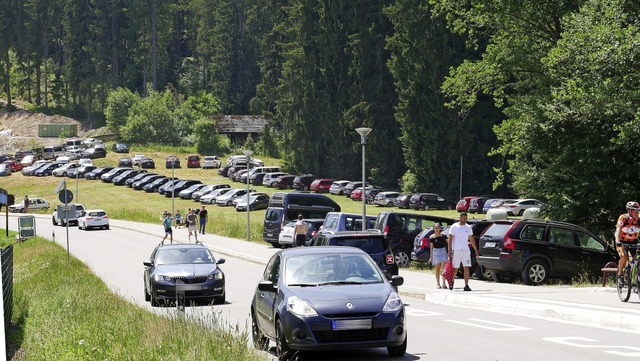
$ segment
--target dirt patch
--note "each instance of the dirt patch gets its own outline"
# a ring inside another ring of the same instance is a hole
[[[73,118],[57,115],[48,115],[41,113],[33,113],[27,110],[19,110],[11,112],[0,111],[0,134],[9,133],[10,129],[10,135],[0,135],[0,153],[11,153],[21,149],[27,149],[40,148],[49,145],[56,145],[62,142],[60,138],[38,137],[38,124],[72,124],[77,125],[78,133],[78,137],[89,137],[106,132],[106,129],[83,130],[81,123]]]

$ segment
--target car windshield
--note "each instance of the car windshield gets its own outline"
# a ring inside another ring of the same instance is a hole
[[[379,283],[383,281],[383,277],[375,265],[371,262],[370,258],[363,254],[348,254],[322,253],[287,257],[285,265],[285,283],[289,286],[297,286],[304,287],[330,285],[357,284]]]
[[[173,248],[169,249],[160,249],[158,252],[155,263],[157,265],[185,264],[204,263],[210,264],[215,263],[209,252],[205,249],[199,248]]]

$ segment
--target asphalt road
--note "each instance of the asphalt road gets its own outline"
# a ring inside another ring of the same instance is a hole
[[[428,293],[426,298],[414,298],[410,292],[403,292],[403,299],[407,305],[408,347],[404,360],[432,359],[459,360],[538,360],[546,358],[561,359],[610,360],[625,358],[640,358],[640,347],[633,346],[637,343],[637,332],[619,327],[594,327],[578,322],[568,322],[559,314],[546,317],[524,317],[517,314],[530,315],[526,312],[501,312],[494,310],[488,302],[484,308],[455,301],[456,294],[469,298],[469,293],[448,291],[444,293]],[[179,314],[175,308],[153,308],[144,300],[142,275],[144,262],[161,239],[163,228],[159,225],[140,224],[112,219],[111,230],[80,231],[75,227],[69,227],[69,247],[71,255],[81,260],[115,292],[131,302],[161,314]],[[185,315],[215,322],[227,327],[249,331],[249,308],[255,285],[262,274],[265,258],[275,250],[265,245],[247,244],[240,240],[233,240],[211,235],[206,235],[199,238],[212,248],[217,257],[224,257],[227,261],[222,267],[227,277],[227,303],[216,306],[187,307]],[[309,360],[369,360],[388,359],[386,348],[348,352],[326,352],[307,354]],[[49,217],[39,216],[37,220],[37,234],[51,239],[55,231],[55,242],[67,247],[66,228],[52,225]],[[492,284],[473,280],[472,287],[480,292]],[[186,241],[186,229],[176,230],[176,241]],[[484,300],[498,306],[502,299],[496,296]],[[438,295],[448,302],[429,302],[429,294],[433,300]],[[17,223],[13,214],[10,218],[10,228],[15,230]],[[548,293],[543,302],[551,302],[556,293]],[[626,306],[638,308],[638,295],[633,295],[635,302]],[[424,274],[424,282],[428,283],[433,276]],[[614,293],[608,293],[611,299],[618,298]],[[632,315],[633,308],[628,308],[624,311]],[[596,314],[590,308],[584,312]],[[410,273],[405,276],[409,282]]]

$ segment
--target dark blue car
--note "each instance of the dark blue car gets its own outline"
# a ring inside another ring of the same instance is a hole
[[[269,261],[255,291],[251,306],[253,344],[257,349],[266,350],[271,339],[276,343],[276,354],[281,361],[293,358],[298,351],[355,349],[385,347],[391,356],[402,356],[406,353],[407,340],[404,305],[394,287],[403,284],[403,277],[393,276],[389,282],[368,254],[355,247],[300,247],[277,251]]]

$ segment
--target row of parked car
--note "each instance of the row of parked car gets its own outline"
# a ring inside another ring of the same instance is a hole
[[[541,209],[544,205],[544,203],[536,199],[511,199],[497,198],[490,196],[466,196],[459,200],[456,206],[456,210],[460,212],[477,213],[486,213],[491,209],[500,209],[505,211],[510,216],[522,216],[525,210],[533,208]]]

